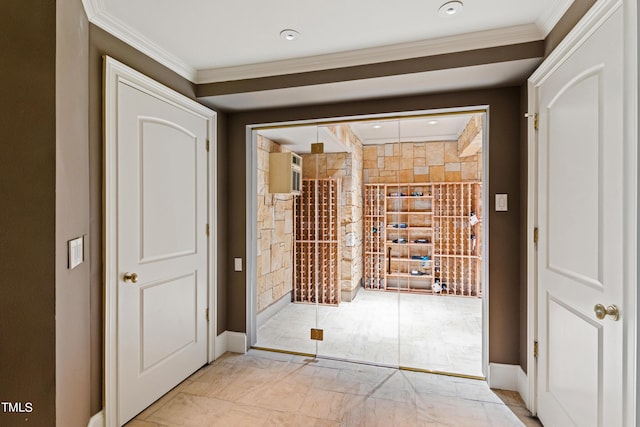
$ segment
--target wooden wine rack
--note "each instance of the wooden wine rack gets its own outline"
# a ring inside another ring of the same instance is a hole
[[[365,185],[364,198],[364,279],[365,287],[371,289],[384,289],[385,278],[384,275],[385,255],[384,257],[385,243],[384,237],[385,235],[386,189],[384,184],[373,184],[369,185]]]
[[[336,305],[340,304],[340,267],[341,263],[340,238],[340,209],[339,202],[341,183],[339,179],[303,179],[301,195],[296,198],[294,216],[295,220],[294,289],[293,296],[294,302]]]
[[[371,289],[426,293],[437,293],[450,295],[481,296],[481,249],[482,227],[479,221],[481,217],[481,183],[477,182],[435,183],[371,184],[365,185],[365,269],[364,286]]]

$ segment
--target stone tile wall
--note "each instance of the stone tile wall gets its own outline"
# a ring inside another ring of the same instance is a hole
[[[459,156],[458,141],[444,141],[442,142],[410,143],[395,143],[364,146],[363,151],[363,183],[452,182],[481,180],[482,174],[482,153],[464,157]]]
[[[362,144],[348,126],[336,125],[327,128],[342,141],[349,152],[313,155],[309,154],[303,155],[303,178],[327,178],[334,177],[342,179],[342,193],[340,198],[341,208],[341,216],[340,220],[342,241],[341,248],[341,300],[350,302],[356,295],[363,273],[363,183],[362,179],[363,163],[363,155]]]
[[[257,309],[258,314],[292,290],[293,258],[293,210],[294,196],[283,194],[272,194],[268,193],[269,175],[269,152],[275,152],[286,151],[278,144],[258,134],[257,208],[257,286],[258,290]]]

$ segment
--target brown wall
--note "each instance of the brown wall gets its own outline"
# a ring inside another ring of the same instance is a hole
[[[584,15],[596,2],[596,0],[574,0],[561,19],[547,36],[545,40],[545,56],[549,55],[566,36],[569,32]]]
[[[33,403],[33,412],[25,414],[5,413],[0,410],[0,426],[13,426],[28,422],[31,426],[51,426],[55,424],[56,369],[55,364],[55,218],[56,140],[55,60],[56,46],[56,2],[39,0],[4,2],[0,22],[0,50],[1,54],[0,77],[2,84],[0,103],[0,401]]]
[[[317,119],[358,115],[473,106],[489,105],[489,237],[490,241],[489,260],[489,278],[490,305],[489,309],[490,361],[511,364],[519,364],[519,301],[520,259],[519,254],[520,206],[516,201],[520,199],[520,88],[508,88],[397,98],[316,106],[246,112],[229,115],[228,160],[237,166],[229,171],[227,212],[229,233],[235,237],[228,240],[228,256],[233,257],[245,257],[245,232],[246,210],[245,195],[246,175],[244,159],[246,154],[246,125],[290,120]],[[228,329],[234,331],[245,331],[245,283],[246,277],[243,273],[230,273],[228,280]],[[509,212],[494,212],[494,193],[508,193],[512,201]]]
[[[88,86],[88,22],[80,0],[56,1],[57,7],[56,112],[56,287],[56,426],[86,426],[92,414],[90,400],[91,379],[90,334],[90,309],[89,264],[88,260],[72,270],[68,270],[67,241],[84,235],[87,250],[91,240],[89,236],[89,179],[88,114],[89,99]]]

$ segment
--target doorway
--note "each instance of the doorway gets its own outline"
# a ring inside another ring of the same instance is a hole
[[[484,378],[486,370],[486,281],[486,225],[482,213],[485,195],[486,110],[463,111],[415,112],[400,116],[374,116],[328,122],[262,126],[254,128],[252,138],[255,180],[252,198],[256,239],[248,245],[255,249],[254,268],[249,267],[254,298],[251,343],[254,347],[381,365]],[[280,165],[278,171],[296,181],[291,161],[297,154],[302,162],[300,189],[273,190],[275,157],[287,157],[286,175]],[[321,335],[321,340],[310,339],[312,330]]]

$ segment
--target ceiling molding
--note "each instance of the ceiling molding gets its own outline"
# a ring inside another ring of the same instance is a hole
[[[527,81],[536,86],[541,85],[549,76],[551,72],[561,66],[564,61],[565,57],[572,53],[581,45],[585,42],[586,36],[596,31],[603,23],[607,19],[620,8],[624,5],[622,0],[602,0],[595,3],[582,18],[534,72]]]
[[[249,79],[346,67],[414,58],[479,49],[537,41],[544,38],[537,25],[533,24],[524,25],[426,40],[414,42],[307,57],[230,67],[206,69],[197,71],[195,83],[202,84]]]
[[[101,0],[81,0],[84,7],[87,17],[90,21],[98,14],[98,10],[105,10]]]
[[[99,27],[146,55],[192,82],[195,82],[197,75],[197,70],[164,49],[155,44],[137,32],[113,17],[107,13],[102,0],[82,0],[87,16],[89,21]]]
[[[536,25],[541,29],[543,38],[547,36],[559,21],[573,3],[575,0],[564,0],[555,2],[552,8],[547,9],[536,21]]]

